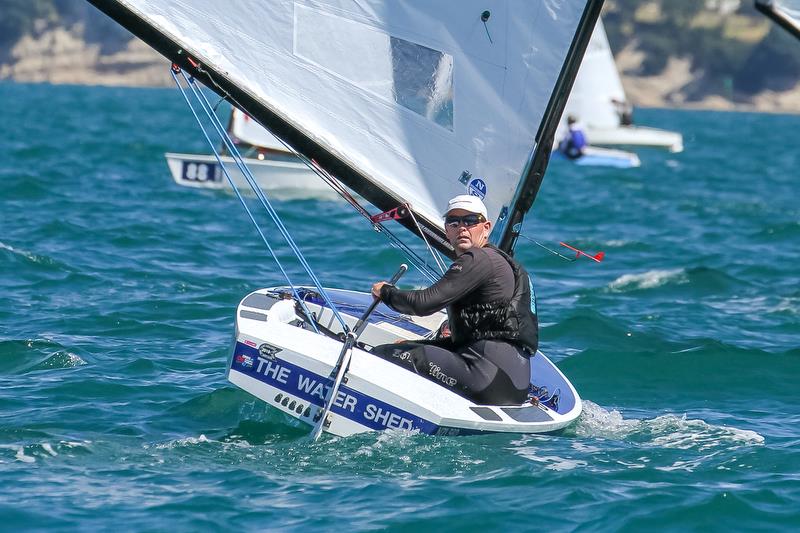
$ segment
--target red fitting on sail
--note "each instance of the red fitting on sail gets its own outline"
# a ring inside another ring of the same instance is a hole
[[[389,220],[398,220],[407,217],[410,213],[409,208],[407,203],[385,212],[370,216],[370,220],[375,223],[383,222]]]

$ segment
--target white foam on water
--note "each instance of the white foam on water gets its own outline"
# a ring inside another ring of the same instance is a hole
[[[653,270],[638,274],[626,274],[609,283],[609,288],[613,291],[620,291],[632,289],[647,289],[654,288],[665,285],[673,281],[680,283],[687,283],[688,279],[685,274],[685,269],[672,269],[668,270]]]
[[[756,432],[723,425],[712,425],[700,419],[689,419],[684,415],[675,415],[671,414],[657,417],[648,423],[648,429],[657,436],[652,440],[653,445],[666,448],[683,449],[696,449],[700,451],[709,451],[725,444],[728,449],[732,445],[737,447],[763,444],[765,438]]]
[[[31,252],[23,250],[17,249],[13,247],[2,242],[0,242],[0,249],[4,249],[9,251],[15,254],[23,257],[35,263],[45,263],[51,261],[49,258],[41,257]]]
[[[419,430],[412,430],[392,428],[379,432],[375,432],[376,437],[375,441],[369,444],[362,445],[355,453],[356,456],[362,456],[371,457],[374,453],[379,451],[384,448],[415,448],[413,438],[420,434]]]
[[[154,445],[156,449],[172,449],[182,447],[194,446],[200,444],[213,442],[203,434],[198,437],[187,437],[166,442]],[[150,447],[150,445],[144,445],[146,449]]]
[[[782,298],[775,304],[769,307],[764,311],[768,312],[787,312],[795,315],[800,314],[800,298],[789,297],[787,298]]]
[[[68,358],[68,365],[66,366],[73,367],[89,364],[79,356],[70,352],[67,352]]]
[[[32,463],[36,462],[36,458],[32,456],[26,455],[24,448],[20,446],[17,451],[15,458],[20,461],[28,463]]]
[[[582,412],[576,424],[575,429],[576,434],[581,437],[595,437],[613,439],[624,439],[639,428],[641,421],[633,419],[624,419],[621,413],[616,410],[609,411],[590,401],[584,400]]]
[[[60,441],[59,444],[61,446],[65,446],[69,448],[84,448],[89,450],[89,445],[93,441],[87,440],[81,442],[75,441]]]
[[[58,455],[57,453],[49,443],[45,442],[41,444],[41,446],[44,450],[46,452],[52,456],[54,456],[53,457]]]
[[[536,446],[524,446],[513,449],[514,453],[528,460],[538,463],[543,464],[545,469],[556,471],[566,471],[585,467],[589,464],[587,461],[570,458],[561,457],[556,455],[541,455],[542,449]]]
[[[658,416],[652,419],[625,419],[618,410],[609,411],[592,402],[584,400],[583,411],[575,427],[576,435],[583,437],[596,437],[623,440],[646,438],[642,444],[648,447],[655,447],[671,449],[694,450],[707,453],[722,449],[727,450],[744,446],[760,445],[764,443],[764,437],[753,431],[722,425],[713,425],[701,419],[691,419],[685,415],[668,414]]]

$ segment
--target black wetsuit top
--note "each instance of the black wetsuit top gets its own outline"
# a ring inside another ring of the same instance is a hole
[[[373,353],[404,367],[478,403],[497,405],[515,405],[525,401],[530,380],[530,363],[528,353],[520,346],[502,339],[485,339],[470,343],[457,345],[450,338],[437,341],[404,342],[374,347]],[[468,305],[511,300],[515,286],[514,273],[508,261],[492,248],[471,248],[458,257],[442,278],[430,287],[422,290],[402,291],[390,285],[384,285],[381,291],[382,300],[398,312],[415,315],[428,315],[447,307],[449,316],[455,316]]]
[[[460,255],[441,279],[427,289],[421,290],[401,291],[390,285],[385,285],[381,292],[382,301],[399,312],[420,316],[428,315],[447,307],[449,316],[455,316],[465,307],[476,303],[493,302],[499,300],[509,301],[513,295],[515,282],[511,265],[499,254],[489,247],[479,248],[475,247]]]

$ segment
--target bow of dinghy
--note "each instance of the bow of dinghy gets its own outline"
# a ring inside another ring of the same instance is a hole
[[[460,435],[485,432],[544,433],[559,431],[576,419],[581,410],[581,402],[574,388],[553,363],[540,352],[531,359],[531,401],[519,406],[496,406],[478,405],[428,380],[369,353],[372,346],[402,339],[413,340],[431,335],[445,318],[444,312],[425,317],[409,317],[398,313],[381,304],[370,317],[351,358],[346,377],[333,401],[325,430],[340,437],[371,430],[399,429],[439,435]],[[312,426],[318,422],[325,398],[333,382],[331,375],[337,363],[345,332],[322,298],[312,288],[301,288],[297,291],[316,320],[317,332],[293,299],[288,287],[257,290],[241,300],[236,316],[236,344],[230,361],[228,378],[231,382],[276,408]],[[352,327],[373,299],[367,294],[328,288],[328,292],[348,326]]]

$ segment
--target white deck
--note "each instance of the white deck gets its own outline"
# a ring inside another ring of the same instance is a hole
[[[580,399],[571,384],[543,354],[539,353],[531,360],[534,385],[560,393],[557,407],[543,403],[518,406],[479,406],[439,385],[371,354],[363,347],[354,349],[346,381],[341,387],[332,411],[331,424],[325,430],[336,435],[345,436],[365,431],[394,428],[449,435],[483,432],[513,432],[528,433],[557,431],[574,421],[581,412]],[[272,310],[277,300],[271,289],[262,289],[246,297],[237,309],[236,345],[232,355],[228,378],[234,384],[288,414],[312,425],[331,381],[329,377],[343,346],[340,341],[302,326],[294,313],[292,300],[284,300]],[[380,307],[360,339],[368,345],[394,342],[398,339],[397,330],[405,330],[404,339],[419,338],[422,332],[436,327],[445,315],[439,314],[410,323],[409,318]],[[353,301],[359,301],[367,305],[372,297],[368,294],[330,290],[331,297],[342,301],[340,312],[351,327],[357,321]],[[336,332],[338,324],[329,309],[318,304],[310,297],[308,306],[311,311],[320,315],[320,322]]]

